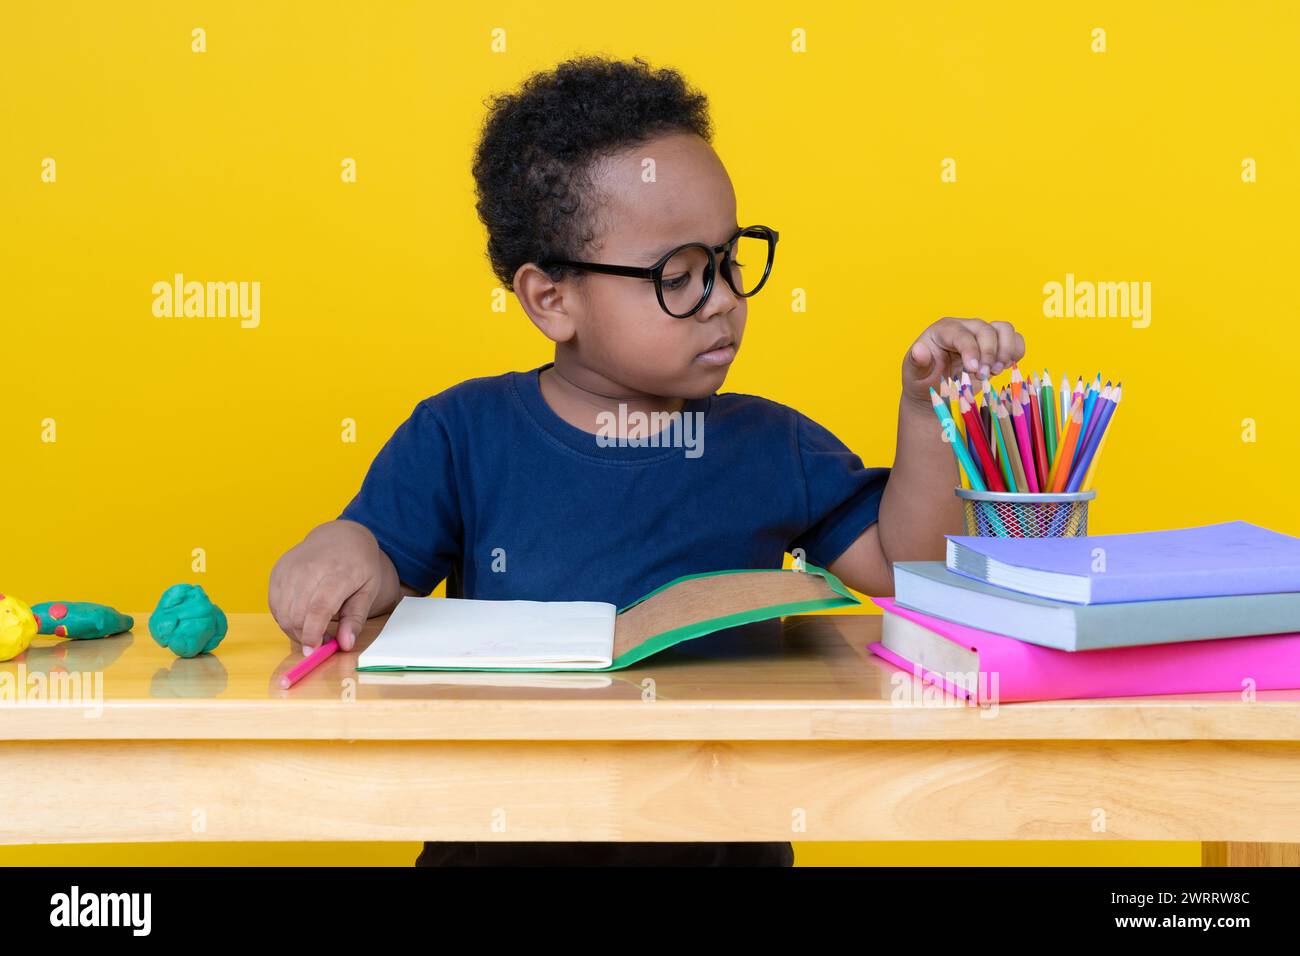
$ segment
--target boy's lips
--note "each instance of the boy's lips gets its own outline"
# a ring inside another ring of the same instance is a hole
[[[714,344],[707,350],[697,355],[696,360],[702,364],[710,366],[724,366],[729,364],[735,359],[737,348],[733,340],[727,339]]]

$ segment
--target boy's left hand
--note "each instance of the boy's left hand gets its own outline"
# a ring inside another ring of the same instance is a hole
[[[929,405],[929,388],[936,387],[944,377],[959,376],[964,370],[975,380],[996,375],[1025,355],[1025,339],[1007,322],[945,317],[930,325],[910,347],[903,363],[903,397]]]

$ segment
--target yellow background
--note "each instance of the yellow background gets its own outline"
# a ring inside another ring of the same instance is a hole
[[[23,4],[7,12],[0,36],[0,250],[3,365],[0,588],[35,601],[55,595],[148,609],[169,583],[198,580],[227,611],[265,611],[267,574],[277,556],[350,499],[376,450],[417,401],[465,378],[540,365],[550,354],[513,299],[497,314],[468,168],[486,96],[578,52],[604,52],[676,67],[711,97],[719,151],[738,189],[740,220],[769,223],[783,234],[773,281],[753,303],[745,347],[727,385],[794,405],[833,430],[871,464],[891,461],[900,359],[917,332],[943,314],[1013,321],[1028,339],[1028,366],[1124,380],[1125,399],[1100,469],[1091,528],[1103,533],[1244,518],[1298,534],[1300,510],[1288,484],[1300,459],[1290,409],[1300,115],[1295,54],[1298,8],[1285,3],[875,4],[678,3],[261,3]],[[1196,863],[1196,844],[800,845],[799,862]],[[261,282],[261,326],[243,330],[236,319],[154,318],[151,285],[178,272],[190,279]],[[414,845],[162,847],[131,851],[139,862],[411,862]],[[1152,282],[1152,321],[1044,318],[1042,285],[1070,272],[1080,279]],[[115,848],[0,848],[0,863],[123,860]],[[357,420],[357,443],[340,441],[342,418]],[[943,158],[956,159],[957,183],[940,182]],[[344,158],[356,158],[358,182],[340,181]],[[193,548],[206,549],[207,572],[190,572]],[[191,52],[193,28],[206,29],[207,52]],[[806,289],[808,312],[791,311],[792,290]],[[1257,160],[1258,182],[1241,181],[1244,158]],[[57,182],[40,181],[44,158],[56,159]],[[506,30],[506,52],[490,51],[492,29]],[[44,418],[56,419],[57,442],[40,440]],[[807,53],[791,52],[793,30],[806,30]],[[1106,30],[1106,52],[1091,51],[1096,27]],[[1258,440],[1242,441],[1248,417]]]

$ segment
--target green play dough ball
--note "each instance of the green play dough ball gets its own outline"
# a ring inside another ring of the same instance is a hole
[[[65,637],[73,639],[90,639],[110,636],[132,629],[135,620],[129,615],[121,614],[112,607],[88,602],[62,601],[51,601],[32,605],[32,611],[38,620],[40,634]]]
[[[212,602],[200,586],[181,583],[169,587],[162,595],[148,622],[150,633],[157,643],[184,658],[191,658],[203,653],[210,653],[220,644],[227,632],[227,620],[223,611]]]

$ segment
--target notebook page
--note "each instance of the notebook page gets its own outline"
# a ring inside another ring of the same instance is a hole
[[[523,667],[536,666],[597,669],[610,666],[616,609],[612,604],[597,602],[498,601],[404,596],[374,641],[358,658],[358,667]]]

